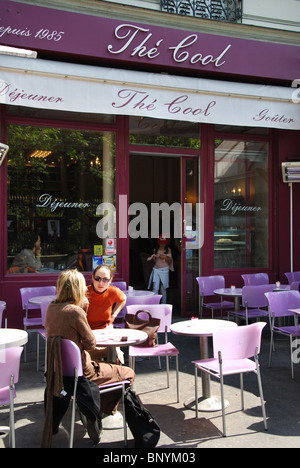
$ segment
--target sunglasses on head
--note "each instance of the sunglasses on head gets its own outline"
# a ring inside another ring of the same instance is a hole
[[[106,284],[111,280],[108,278],[94,277],[94,279],[96,282],[100,282],[100,281]]]

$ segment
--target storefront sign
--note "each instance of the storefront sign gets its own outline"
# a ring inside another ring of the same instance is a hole
[[[299,71],[299,47],[290,45],[215,35],[123,21],[26,4],[5,0],[1,0],[0,9],[0,44],[54,53],[57,56],[70,55],[87,58],[99,59],[102,65],[121,63],[123,67],[137,64],[157,72],[178,69],[195,72],[221,74],[228,77],[234,75],[292,81],[297,79]]]
[[[224,211],[230,211],[232,215],[234,215],[239,212],[250,212],[257,213],[262,211],[262,207],[260,206],[252,206],[242,205],[238,203],[231,199],[225,199],[223,202],[223,207],[219,210]]]
[[[158,74],[90,67],[80,65],[64,64],[57,62],[22,59],[13,57],[4,57],[0,64],[0,103],[38,108],[87,113],[96,113],[138,116],[196,122],[290,129],[300,129],[299,105],[292,103],[292,88],[272,87],[235,83],[215,82],[211,80],[192,78],[160,75]],[[26,72],[21,68],[26,66]]]
[[[52,195],[48,194],[42,194],[39,198],[39,202],[36,206],[36,207],[41,208],[49,207],[51,212],[55,212],[58,208],[76,208],[83,209],[89,207],[89,203],[63,201],[53,197]]]

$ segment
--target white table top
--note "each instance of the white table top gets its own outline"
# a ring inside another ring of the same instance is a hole
[[[214,293],[218,295],[231,296],[231,297],[242,296],[242,288],[236,288],[233,290],[230,288],[222,288],[220,289],[214,290]]]
[[[190,320],[171,324],[170,329],[174,334],[182,335],[195,336],[213,336],[213,334],[217,329],[237,326],[237,323],[225,320],[217,319],[192,319]]]
[[[136,290],[128,291],[130,290],[126,290],[122,292],[127,296],[131,296],[135,297],[138,296],[138,297],[143,296],[153,296],[154,294],[154,292],[153,291],[145,290]]]
[[[6,328],[0,328],[0,349],[4,349],[10,347],[21,346],[27,343],[28,339],[28,334],[25,330]]]
[[[48,296],[43,296],[33,297],[28,300],[29,303],[35,305],[39,305],[44,302],[49,302],[49,303],[57,299],[57,295],[46,295]]]
[[[138,330],[128,329],[122,329],[114,328],[109,331],[105,329],[93,330],[93,333],[96,339],[97,346],[113,347],[114,346],[118,347],[125,346],[140,344],[146,341],[148,337],[147,333]],[[123,336],[127,338],[126,340],[122,340]]]

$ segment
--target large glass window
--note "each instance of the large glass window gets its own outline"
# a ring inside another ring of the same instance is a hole
[[[129,143],[133,145],[145,145],[152,146],[173,147],[188,148],[198,150],[201,144],[200,137],[200,123],[161,119],[157,119],[142,117],[131,116],[129,119],[130,125]]]
[[[214,268],[245,268],[249,267],[264,268],[269,266],[269,228],[268,155],[268,143],[259,141],[215,140],[215,202],[214,257]]]
[[[115,255],[106,258],[103,242],[97,235],[96,227],[100,218],[96,214],[97,206],[104,201],[115,204],[115,133],[109,132],[9,124],[7,128],[7,141],[10,148],[8,156],[7,196],[8,200],[7,211],[7,268],[9,273],[52,272],[66,268],[75,267],[82,271],[92,271],[93,263],[106,261],[116,267]],[[41,249],[34,247],[38,235],[40,239]]]

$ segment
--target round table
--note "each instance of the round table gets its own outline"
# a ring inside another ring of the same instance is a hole
[[[146,341],[148,337],[147,333],[138,330],[113,328],[108,328],[92,330],[94,335],[96,339],[96,345],[100,347],[107,347],[107,360],[110,362],[116,362],[116,348],[121,347],[140,344]]]
[[[11,347],[21,346],[27,343],[28,339],[28,333],[24,330],[18,329],[4,328],[0,328],[0,350],[5,349]]]
[[[237,323],[218,319],[194,319],[175,323],[170,326],[171,332],[175,334],[193,337],[200,337],[200,359],[209,359],[208,338],[213,336],[214,333],[217,329],[237,326]],[[213,396],[211,395],[210,382],[210,378],[209,374],[203,373],[202,376],[202,397],[200,398],[198,403],[199,407],[199,411],[218,411],[222,409],[221,400],[219,397]],[[184,405],[190,409],[195,410],[195,399],[191,397]],[[226,402],[226,406],[228,406],[228,402]]]
[[[28,300],[29,303],[33,305],[41,305],[41,303],[46,302],[50,303],[51,302],[55,300],[56,300],[57,296],[56,294],[54,295],[50,295],[33,297]]]
[[[137,297],[146,296],[153,296],[155,293],[153,291],[145,290],[136,290],[132,289],[134,290],[126,290],[122,292],[127,296]]]
[[[234,299],[234,309],[237,313],[240,309],[240,299],[242,296],[242,288],[234,288],[236,289],[228,288],[222,288],[220,289],[214,290],[214,294],[227,297],[230,297]]]

